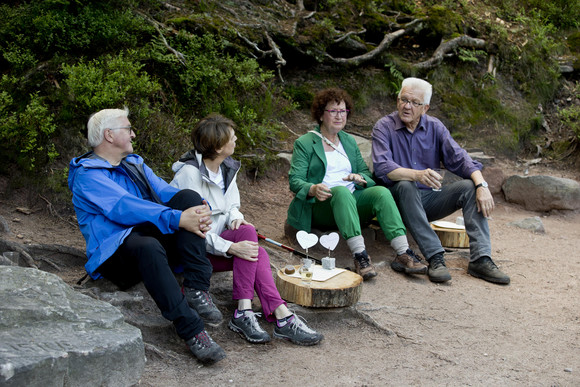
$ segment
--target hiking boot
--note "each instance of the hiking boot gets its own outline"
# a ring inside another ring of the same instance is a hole
[[[473,276],[493,283],[500,284],[510,284],[510,277],[501,271],[495,264],[490,257],[485,256],[480,258],[473,262],[470,262],[468,266],[468,273]]]
[[[404,254],[397,255],[395,259],[391,263],[391,268],[398,272],[403,272],[407,274],[426,274],[428,270],[427,266],[423,264],[417,255],[409,247]]]
[[[318,344],[324,338],[323,335],[309,328],[301,318],[295,314],[294,314],[286,318],[277,321],[274,329],[273,336],[279,338],[290,341],[293,343],[298,345],[309,346]],[[285,325],[279,326],[280,322],[285,322]]]
[[[242,335],[245,339],[251,343],[265,343],[270,341],[270,337],[267,332],[262,329],[258,322],[256,317],[262,315],[259,313],[255,313],[251,310],[245,310],[240,312],[236,310],[228,324],[229,329]]]
[[[433,282],[439,283],[440,282],[445,282],[451,280],[451,276],[447,267],[446,266],[442,253],[437,253],[432,257],[428,260],[429,264],[428,273],[429,279]]]
[[[223,359],[226,357],[225,351],[216,343],[213,340],[209,335],[206,330],[202,330],[202,331],[190,339],[186,341],[186,344],[197,359],[204,364],[211,364]]]
[[[360,253],[356,253],[354,256],[354,260],[355,272],[363,277],[363,280],[367,280],[376,276],[377,274],[374,267],[371,262],[371,260],[365,249]]]
[[[197,312],[206,324],[213,327],[217,327],[222,322],[223,318],[222,314],[214,303],[211,296],[208,291],[205,291],[184,287],[184,293],[190,307],[197,311]]]

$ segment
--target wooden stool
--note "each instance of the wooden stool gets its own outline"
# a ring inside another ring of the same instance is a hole
[[[464,229],[458,229],[444,228],[431,224],[431,226],[439,238],[443,247],[456,248],[469,248],[469,239]]]
[[[285,300],[299,305],[311,307],[341,307],[354,305],[359,299],[362,293],[362,284],[363,280],[361,276],[351,271],[347,270],[325,281],[313,281],[308,285],[303,284],[301,278],[291,277],[278,270],[275,280],[277,288],[280,293],[281,297]],[[294,266],[298,272],[300,265]]]

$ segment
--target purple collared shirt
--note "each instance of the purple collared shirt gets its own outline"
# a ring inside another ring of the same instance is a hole
[[[394,183],[385,175],[400,167],[419,170],[430,168],[440,168],[440,161],[451,172],[463,178],[469,178],[474,171],[482,169],[482,164],[472,159],[465,150],[458,145],[442,122],[434,117],[423,114],[413,134],[408,130],[395,111],[379,120],[374,126],[372,134],[372,158],[375,176],[390,187]],[[417,183],[420,189],[432,189],[424,185]]]

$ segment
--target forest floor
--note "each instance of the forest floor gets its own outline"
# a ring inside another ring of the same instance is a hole
[[[146,386],[229,385],[387,385],[464,386],[509,385],[580,386],[580,244],[579,240],[580,214],[573,212],[535,213],[507,203],[499,198],[490,225],[494,261],[512,278],[509,286],[497,286],[467,275],[467,249],[456,249],[445,255],[453,278],[449,283],[433,284],[424,276],[405,276],[394,272],[388,265],[394,254],[386,242],[382,254],[373,255],[379,276],[363,284],[362,296],[356,307],[328,309],[297,308],[311,326],[324,334],[325,340],[316,347],[300,347],[275,339],[266,345],[251,345],[229,330],[226,323],[217,328],[210,328],[211,336],[226,350],[227,358],[212,367],[199,365],[174,333],[159,335],[143,330],[144,341],[154,345],[148,347],[146,367],[140,385]],[[16,191],[5,194],[5,181],[0,186],[0,215],[7,220],[11,231],[10,238],[23,243],[59,244],[84,249],[84,241],[72,218],[50,216],[45,199],[32,198]],[[293,244],[284,234],[286,211],[291,198],[286,174],[281,172],[255,182],[242,179],[240,186],[244,214],[264,235],[286,244]],[[49,258],[60,267],[44,265],[43,270],[54,272],[72,286],[83,274],[83,262],[56,255]],[[536,234],[508,223],[539,215],[547,231],[543,234]],[[546,174],[580,180],[575,170],[537,166],[529,170],[530,174]],[[284,251],[261,242],[269,250],[273,264],[298,263],[298,259]],[[521,173],[516,165],[504,163],[505,176]],[[222,311],[227,319],[232,311],[230,302]],[[271,333],[273,326],[261,319],[265,329]],[[31,209],[31,214],[22,213],[23,208]]]

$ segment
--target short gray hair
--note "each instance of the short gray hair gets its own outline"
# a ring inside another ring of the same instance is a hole
[[[88,144],[93,148],[101,144],[104,138],[104,130],[111,127],[111,121],[124,117],[128,117],[129,111],[127,107],[123,109],[105,109],[91,115],[87,124],[88,134],[87,132]]]
[[[432,94],[432,85],[428,82],[422,79],[410,77],[403,80],[400,91],[398,96],[400,97],[403,88],[407,87],[412,89],[416,89],[422,91],[424,95],[423,99],[423,103],[429,105]]]

